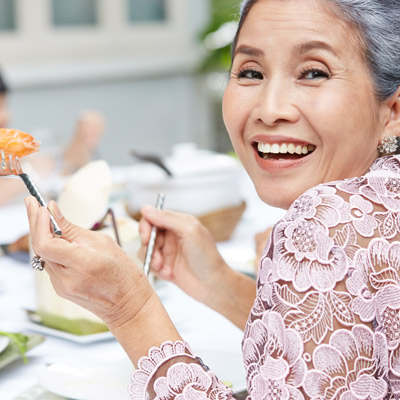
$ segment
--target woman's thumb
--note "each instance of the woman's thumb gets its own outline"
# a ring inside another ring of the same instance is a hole
[[[69,241],[73,241],[79,235],[79,231],[83,229],[73,224],[66,219],[63,215],[59,207],[54,200],[49,202],[48,207],[47,207],[57,223],[61,231],[61,236],[65,239]]]

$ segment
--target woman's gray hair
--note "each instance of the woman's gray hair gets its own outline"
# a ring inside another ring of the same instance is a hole
[[[365,53],[366,61],[370,69],[372,77],[375,83],[377,96],[379,100],[383,100],[391,96],[397,89],[400,85],[400,0],[319,0],[325,2],[328,6],[332,5],[337,7],[329,7],[334,12],[340,10],[341,14],[335,14],[356,28],[365,46]],[[239,34],[243,23],[252,6],[260,0],[243,0],[240,9],[240,18],[237,32],[232,45],[232,52],[234,52]]]

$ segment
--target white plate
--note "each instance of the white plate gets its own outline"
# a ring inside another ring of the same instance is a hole
[[[71,399],[78,400],[126,400],[128,396],[128,390],[133,370],[132,365],[127,357],[118,356],[117,358],[103,358],[53,364],[45,369],[42,373],[39,380],[41,385],[49,392]],[[234,393],[240,392],[246,389],[245,374],[241,354],[226,351],[206,349],[196,352],[218,377],[225,382],[231,382]]]
[[[5,336],[0,336],[0,353],[2,353],[7,347],[10,341],[10,338]]]
[[[67,363],[60,363],[52,364],[43,371],[40,376],[39,381],[43,388],[52,393],[75,400],[126,400],[128,397],[128,389],[131,375],[134,369],[129,359],[125,356],[106,360],[102,358],[98,359],[84,360]]]
[[[225,383],[232,383],[232,389],[234,393],[238,393],[246,389],[246,378],[242,355],[241,352],[236,352],[216,349],[216,350],[199,348],[194,350],[195,352],[210,369],[210,370],[214,372],[217,377]]]
[[[77,335],[70,333],[47,327],[43,325],[32,322],[27,322],[27,327],[32,330],[43,334],[52,336],[71,341],[77,343],[85,344],[86,343],[92,343],[107,340],[114,339],[114,336],[108,331],[94,334],[82,335]]]

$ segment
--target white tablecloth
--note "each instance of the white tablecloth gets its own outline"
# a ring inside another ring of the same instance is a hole
[[[47,335],[45,342],[28,352],[29,363],[25,365],[20,359],[0,370],[0,399],[36,399],[33,395],[20,395],[38,384],[39,376],[48,365],[58,362],[89,359],[100,354],[124,354],[115,339],[89,344],[81,344]],[[192,346],[194,350],[204,348],[212,348],[226,349],[240,353],[241,331],[224,318],[201,304],[194,301],[173,285],[164,282],[156,287],[166,308],[181,334]],[[13,260],[8,257],[0,257],[0,330],[20,332],[30,332],[24,308],[35,308],[33,273],[29,265]],[[252,256],[254,251],[253,234],[273,223],[282,215],[281,211],[264,206],[257,198],[250,182],[245,179],[243,187],[247,204],[247,209],[242,220],[230,241],[218,244],[222,253],[235,268],[240,267],[240,263],[246,264]],[[24,206],[22,202],[12,206],[0,208],[0,243],[10,242],[29,230]]]

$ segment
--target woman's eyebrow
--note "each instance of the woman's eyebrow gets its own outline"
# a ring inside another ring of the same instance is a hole
[[[304,42],[297,44],[294,48],[294,52],[302,55],[308,52],[315,50],[323,50],[331,52],[333,55],[337,56],[337,54],[333,47],[323,41],[315,40]],[[243,44],[237,47],[235,51],[234,56],[238,54],[243,54],[256,57],[260,57],[264,56],[265,52],[261,49],[246,45]]]
[[[264,51],[258,48],[255,48],[251,46],[245,45],[241,45],[237,47],[234,54],[235,56],[239,53],[252,56],[259,57],[263,56],[264,55]]]
[[[325,50],[332,53],[333,55],[337,56],[337,54],[333,48],[328,44],[325,42],[317,40],[312,40],[314,41],[309,41],[297,44],[294,48],[294,52],[298,53],[298,54],[302,55],[313,50]]]

